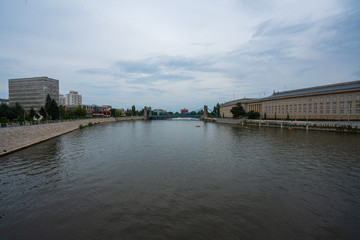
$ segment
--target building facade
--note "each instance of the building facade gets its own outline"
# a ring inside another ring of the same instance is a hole
[[[45,104],[48,93],[52,99],[54,99],[59,105],[59,80],[54,79],[46,77],[34,77],[32,78],[28,78],[8,79],[9,87],[9,102],[10,106],[14,106],[17,101],[26,111],[29,111],[32,106],[35,111],[39,111]]]
[[[65,99],[65,105],[82,105],[82,95],[79,95],[77,91],[70,91],[69,94],[66,94]]]
[[[354,81],[352,82],[348,82],[314,87],[282,92],[277,92],[272,95],[271,96],[259,99],[245,100],[241,99],[225,103],[220,108],[221,115],[225,117],[232,117],[230,109],[235,106],[237,102],[241,102],[247,112],[248,111],[253,110],[259,112],[262,118],[285,119],[309,119],[356,120],[360,120],[360,81]]]
[[[59,106],[64,106],[65,104],[65,98],[63,94],[59,94]]]
[[[79,107],[87,111],[87,117],[91,118],[96,117],[107,117],[107,118],[111,116],[111,108],[108,108],[108,106],[87,105],[66,105],[65,107],[65,111],[75,110],[75,109]]]

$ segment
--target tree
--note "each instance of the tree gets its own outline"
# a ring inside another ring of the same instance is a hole
[[[248,112],[247,115],[249,119],[259,119],[260,117],[260,113],[258,112],[256,112],[252,110]]]
[[[134,104],[131,109],[133,117],[134,116],[136,115],[136,109]]]
[[[29,116],[30,120],[34,120],[33,119],[36,114],[35,110],[33,108],[32,106],[29,112]]]
[[[50,103],[48,107],[48,111],[47,111],[49,116],[52,120],[59,119],[59,108],[55,100],[56,99],[51,99]]]
[[[116,117],[116,109],[115,108],[111,108],[110,110],[111,114],[111,117]]]
[[[127,109],[125,112],[125,116],[132,116],[133,112],[132,110]]]
[[[215,107],[214,105],[213,112],[217,115],[215,116],[220,117],[220,105],[218,102]]]
[[[49,113],[49,109],[51,104],[51,98],[49,94],[47,94],[45,106],[45,111],[47,113],[43,116],[47,118],[50,117],[46,115]]]
[[[229,111],[233,114],[233,118],[237,118],[241,117],[245,115],[245,111],[242,106],[241,103],[237,103],[235,107],[234,107]]]
[[[61,106],[59,108],[60,119],[64,118],[66,114],[65,111],[65,107]]]
[[[46,112],[44,108],[45,107],[41,107],[40,111],[39,112],[39,113],[44,119],[46,116]]]

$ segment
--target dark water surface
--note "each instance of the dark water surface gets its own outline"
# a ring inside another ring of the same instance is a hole
[[[12,154],[0,158],[0,239],[360,239],[360,136],[350,134],[252,127],[245,129],[239,127],[194,121],[151,121],[123,122],[99,125],[70,133]]]

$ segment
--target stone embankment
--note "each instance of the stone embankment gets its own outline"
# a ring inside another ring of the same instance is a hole
[[[203,121],[209,121],[219,123],[229,124],[246,125],[256,125],[260,127],[272,127],[287,128],[296,129],[313,130],[332,131],[343,132],[360,133],[360,121],[348,121],[350,122],[344,121],[298,121],[276,120],[258,120],[244,119],[246,118],[240,119],[230,119],[208,118],[204,118]]]
[[[105,123],[118,121],[141,120],[144,118],[142,117],[124,117],[120,118],[103,118],[91,119],[79,120],[64,122],[43,124],[26,126],[10,127],[0,128],[0,156],[19,150],[44,141],[64,134],[78,129],[80,125],[86,126],[90,123]]]

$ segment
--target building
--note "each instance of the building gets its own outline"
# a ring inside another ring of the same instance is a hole
[[[82,105],[82,95],[79,95],[77,91],[70,91],[69,94],[66,94],[65,99],[65,105]]]
[[[239,101],[247,112],[253,110],[260,113],[261,118],[286,119],[317,119],[348,120],[346,119],[360,120],[360,81],[353,81],[349,82],[321,86],[281,92],[274,92],[274,94],[268,97],[257,99],[241,99],[228,102],[220,106],[221,116],[228,117],[232,117],[231,110]]]
[[[2,104],[9,105],[9,100],[8,99],[4,99],[0,98],[0,104]]]
[[[14,106],[17,101],[26,111],[29,111],[32,106],[35,111],[39,111],[45,104],[48,93],[53,100],[54,98],[56,102],[59,103],[59,80],[54,79],[46,77],[34,77],[30,78],[8,79],[9,87],[9,102],[10,106]]]
[[[94,117],[110,117],[111,115],[110,107],[109,109],[108,106],[87,105],[66,105],[65,107],[65,111],[73,110],[79,107],[86,110],[87,112],[87,117],[91,118]]]
[[[64,106],[65,104],[65,98],[63,94],[59,94],[59,106]]]
[[[182,114],[188,114],[188,109],[184,109],[186,108],[180,110],[181,115]]]

